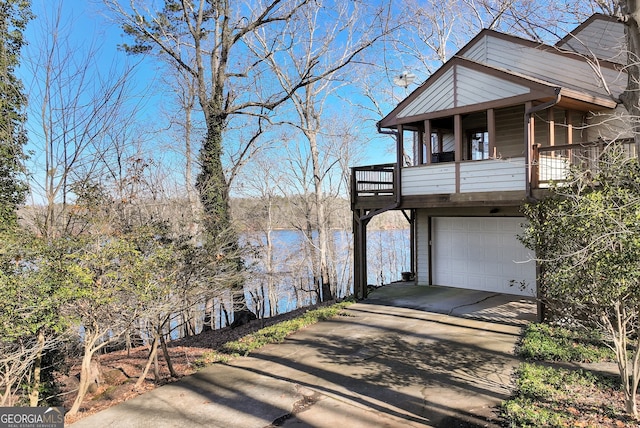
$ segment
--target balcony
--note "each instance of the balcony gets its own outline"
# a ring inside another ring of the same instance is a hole
[[[380,207],[395,202],[398,190],[404,198],[423,198],[426,204],[440,201],[444,204],[457,201],[486,200],[503,200],[507,196],[514,198],[524,198],[527,187],[527,172],[526,161],[524,156],[506,159],[491,159],[478,161],[442,162],[401,168],[401,189],[398,188],[396,164],[376,165],[352,168],[351,183],[351,201],[353,207],[366,208]],[[594,172],[605,143],[598,142],[542,147],[535,147],[532,153],[531,172],[531,189],[547,189],[551,182],[561,183],[566,179],[571,165],[588,165]],[[619,141],[629,156],[635,156],[635,146],[632,140]],[[428,198],[438,194],[439,198]]]
[[[580,166],[584,169],[588,169],[595,175],[598,169],[598,164],[597,160],[601,157],[603,150],[607,143],[603,141],[577,144],[543,147],[535,147],[533,153],[532,160],[532,188],[548,188],[552,182],[561,183],[566,180],[571,165]],[[629,158],[637,156],[635,143],[632,139],[628,139],[617,142]]]

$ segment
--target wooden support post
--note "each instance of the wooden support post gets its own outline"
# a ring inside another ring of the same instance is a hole
[[[426,159],[424,163],[429,164],[432,162],[432,133],[431,120],[428,119],[424,121],[425,136],[426,154]]]
[[[455,161],[458,162],[462,161],[464,159],[463,154],[463,140],[462,119],[461,115],[458,114],[454,116],[454,127],[455,149]]]
[[[396,147],[397,153],[396,159],[398,168],[402,168],[404,165],[404,130],[402,125],[398,125],[397,132],[398,130]]]
[[[463,154],[463,141],[464,139],[462,125],[462,116],[458,114],[454,116],[454,127],[455,149],[455,192],[460,194],[460,162],[466,157]]]
[[[535,144],[532,148],[531,169],[531,188],[535,189],[539,188],[540,169],[539,165],[540,161],[539,154],[539,145]]]
[[[362,217],[366,214],[365,210],[355,210],[353,213],[353,218],[354,268],[354,294],[356,299],[360,300],[367,297],[367,253],[366,249],[367,239],[366,232],[368,220],[362,220]]]
[[[489,147],[488,148],[489,157],[496,157],[496,131],[495,110],[493,109],[487,109],[487,128],[489,142],[488,140]]]

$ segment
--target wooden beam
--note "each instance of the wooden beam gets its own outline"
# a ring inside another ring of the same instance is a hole
[[[459,162],[463,160],[463,141],[462,116],[458,114],[454,116],[454,127],[455,149],[455,161]]]
[[[413,162],[414,166],[424,164],[423,154],[424,134],[423,130],[419,129],[416,134],[414,134],[413,158]]]
[[[460,193],[460,163],[463,159],[463,139],[462,116],[458,114],[454,116],[454,127],[455,149],[455,189],[456,193]]]
[[[488,140],[489,147],[488,149],[489,157],[497,157],[496,148],[496,127],[495,114],[495,110],[491,108],[487,110],[487,127],[489,142]]]
[[[427,216],[427,240],[428,238],[427,246],[428,252],[427,256],[428,262],[428,285],[434,285],[433,282],[433,248],[432,241],[433,237],[432,222],[432,216]]]
[[[432,131],[431,120],[427,119],[424,122],[426,151],[426,159],[424,163],[430,164],[432,159],[432,141],[431,137]]]
[[[548,136],[548,141],[550,146],[554,146],[555,144],[555,124],[554,109],[550,107],[547,111],[548,126],[547,130]]]
[[[535,127],[534,125],[535,121],[533,114],[526,113],[531,110],[533,105],[531,101],[526,101],[525,106],[524,124],[525,130],[525,139],[524,137],[526,163],[525,168],[526,168],[525,179],[526,180],[525,185],[527,195],[530,194],[531,188],[531,169],[532,151],[532,147],[535,142],[535,137],[534,133]]]
[[[404,132],[403,125],[398,125],[397,132],[398,130],[398,135],[396,147],[397,153],[396,161],[399,169],[403,168],[404,154]]]

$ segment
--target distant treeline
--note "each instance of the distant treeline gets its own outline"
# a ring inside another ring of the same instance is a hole
[[[290,229],[302,229],[306,223],[307,218],[313,223],[316,217],[313,205],[309,199],[312,195],[305,197],[300,195],[286,197],[278,196],[266,200],[262,198],[232,198],[231,202],[232,214],[239,231],[257,231],[263,229],[264,220],[270,215],[270,225],[273,230]],[[328,217],[331,228],[336,229],[351,230],[352,214],[350,208],[350,201],[346,198],[331,198],[328,202]],[[381,215],[374,217],[368,227],[372,229],[403,229],[408,228],[408,224],[401,211],[391,211]],[[307,211],[306,207],[310,207]]]

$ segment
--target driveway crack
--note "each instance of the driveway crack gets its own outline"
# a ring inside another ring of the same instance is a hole
[[[451,316],[455,310],[465,307],[470,306],[472,306],[483,302],[498,296],[501,294],[497,293],[493,294],[474,302],[461,305],[451,308],[447,315]]]
[[[321,394],[315,391],[305,391],[300,399],[293,403],[291,412],[279,417],[273,421],[270,425],[265,426],[264,428],[273,428],[283,426],[286,421],[307,410],[317,402],[321,399]]]

